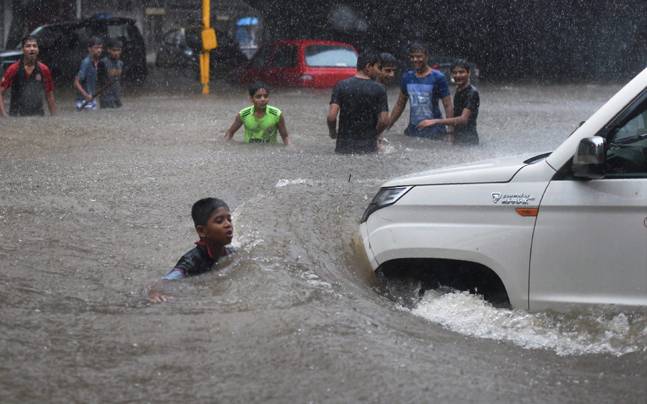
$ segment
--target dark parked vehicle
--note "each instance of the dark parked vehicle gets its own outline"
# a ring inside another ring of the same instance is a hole
[[[106,17],[104,18],[91,18],[78,21],[44,25],[37,28],[30,34],[38,39],[39,47],[39,59],[44,63],[49,66],[56,80],[61,81],[71,81],[77,73],[82,59],[87,56],[87,42],[90,37],[95,36],[105,39],[119,39],[123,42],[122,58],[124,65],[124,71],[123,76],[126,81],[141,83],[145,80],[147,74],[146,57],[146,52],[143,38],[133,19],[126,18]],[[0,53],[0,62],[3,70],[10,64],[18,60],[22,55],[21,47],[17,50],[4,51]]]
[[[166,33],[157,52],[155,66],[163,68],[176,68],[187,77],[199,77],[199,57],[202,47],[199,27],[177,28]],[[210,72],[213,77],[222,77],[227,75],[235,68],[246,63],[248,59],[235,42],[229,35],[222,31],[217,30],[218,47],[210,53],[211,65]]]
[[[22,56],[22,48],[19,50],[12,50],[0,51],[0,74],[4,74],[4,72],[8,66],[19,60]]]

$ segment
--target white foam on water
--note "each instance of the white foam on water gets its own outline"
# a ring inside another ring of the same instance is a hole
[[[302,179],[303,178],[293,179],[279,179],[275,185],[275,188],[282,188],[291,185],[325,186],[333,184],[337,184],[349,182],[347,177],[342,178],[336,178],[324,180]],[[379,185],[387,181],[389,178],[356,178],[351,175],[351,183],[366,184],[372,185],[375,184]]]
[[[484,300],[482,296],[456,291],[446,293],[427,291],[424,296],[410,312],[439,324],[448,329],[465,335],[501,341],[509,341],[526,349],[543,349],[552,350],[559,356],[593,354],[608,354],[619,356],[634,352],[647,352],[647,313],[613,313],[593,310],[567,313],[557,313],[551,312],[529,313],[522,310],[513,310],[494,307]]]
[[[301,277],[306,280],[306,283],[310,286],[318,288],[330,289],[332,286],[331,284],[323,280],[316,274],[312,272],[307,271],[303,273],[302,272]]]
[[[290,185],[296,185],[303,184],[312,185],[314,181],[307,179],[303,179],[299,178],[297,179],[279,179],[276,184],[274,188],[279,188],[284,187]]]

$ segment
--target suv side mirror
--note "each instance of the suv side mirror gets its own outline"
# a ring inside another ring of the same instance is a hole
[[[576,152],[573,158],[572,169],[574,177],[588,179],[598,179],[604,177],[605,173],[606,154],[605,139],[599,136],[590,137],[582,139],[579,144]]]

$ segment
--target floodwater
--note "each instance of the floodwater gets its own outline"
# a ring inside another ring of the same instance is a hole
[[[284,110],[293,147],[225,143],[221,138],[237,111],[246,105],[245,89],[216,84],[210,96],[201,96],[194,84],[180,82],[171,75],[150,80],[159,85],[126,95],[122,110],[76,113],[69,93],[59,96],[59,117],[0,120],[0,402],[450,402],[608,402],[643,403],[647,394],[647,314],[639,312],[610,313],[591,310],[565,314],[525,312],[491,307],[479,297],[451,291],[431,292],[412,302],[416,285],[399,285],[403,298],[390,299],[363,260],[357,233],[359,217],[383,180],[418,170],[514,154],[550,151],[621,85],[486,85],[481,87],[480,146],[453,146],[440,142],[404,138],[405,114],[387,137],[390,142],[385,155],[336,156],[325,123],[329,91],[275,90],[271,102]],[[148,304],[147,288],[167,271],[196,239],[190,216],[191,203],[204,196],[223,197],[233,210],[238,254],[220,262],[218,270],[170,285],[171,302]],[[397,88],[388,95],[393,104]]]

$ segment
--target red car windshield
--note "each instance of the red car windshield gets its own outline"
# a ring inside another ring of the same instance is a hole
[[[355,67],[357,63],[357,55],[353,49],[346,47],[331,45],[313,45],[306,47],[305,54],[306,64],[311,67],[339,67],[344,68]]]

